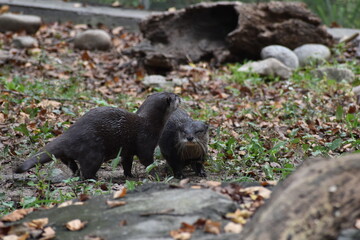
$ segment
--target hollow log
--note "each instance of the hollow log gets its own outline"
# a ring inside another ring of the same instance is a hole
[[[311,159],[307,160],[290,176],[282,182],[275,188],[269,201],[261,208],[257,211],[249,223],[245,227],[241,235],[240,239],[253,240],[292,240],[298,239],[315,240],[327,240],[336,239],[342,229],[351,228],[360,216],[360,189],[359,185],[360,177],[360,154],[355,154],[333,159]]]
[[[245,58],[256,59],[260,57],[261,49],[269,45],[278,44],[293,49],[306,43],[318,43],[329,45],[333,44],[332,37],[326,31],[319,18],[306,8],[306,4],[295,2],[274,2],[255,4],[247,4],[239,2],[218,2],[214,3],[201,3],[173,12],[169,12],[153,15],[140,23],[140,28],[145,40],[137,46],[126,52],[138,57],[145,67],[155,70],[170,70],[180,64],[189,62],[210,61],[214,64],[240,60]]]

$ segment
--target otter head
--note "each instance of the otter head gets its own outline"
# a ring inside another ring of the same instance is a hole
[[[207,154],[208,134],[208,124],[201,121],[190,121],[192,122],[187,122],[181,125],[179,129],[178,135],[179,139],[178,146],[179,152],[183,158],[189,159],[193,159],[198,158]]]
[[[140,107],[137,112],[138,115],[145,117],[153,116],[157,118],[161,117],[159,116],[163,116],[162,117],[165,122],[171,114],[173,112],[177,109],[180,103],[180,99],[176,94],[167,92],[163,92],[159,93],[156,93],[149,95],[142,105]]]

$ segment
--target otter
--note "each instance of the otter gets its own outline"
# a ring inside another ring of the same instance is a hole
[[[204,169],[203,164],[207,157],[208,133],[208,124],[201,121],[194,121],[183,109],[178,109],[173,112],[165,126],[159,141],[160,150],[163,156],[166,160],[168,164],[172,169],[175,177],[180,179],[184,178],[182,171],[185,166],[190,164],[197,175],[202,177],[206,177],[206,173]]]
[[[38,153],[28,159],[21,165],[15,169],[14,173],[23,173],[38,164],[43,164],[52,160],[52,155],[61,160],[64,164],[68,166],[75,175],[80,175],[84,179],[96,178],[96,173],[99,169],[102,163],[116,157],[120,154],[125,177],[133,177],[131,171],[134,155],[138,156],[141,163],[146,166],[150,165],[153,161],[153,153],[165,125],[172,112],[176,110],[180,102],[180,98],[176,94],[172,93],[163,92],[150,95],[142,104],[136,113],[131,113],[119,108],[111,107],[99,107],[92,109],[75,122],[69,129],[49,143]]]

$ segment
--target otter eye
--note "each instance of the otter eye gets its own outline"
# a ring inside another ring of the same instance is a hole
[[[194,133],[197,134],[205,132],[202,130],[198,130]]]

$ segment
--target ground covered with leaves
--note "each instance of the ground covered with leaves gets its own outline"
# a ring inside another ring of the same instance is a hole
[[[77,33],[90,27],[85,25],[61,24],[43,25],[36,35],[40,47],[24,50],[11,47],[12,38],[22,34],[0,34],[0,53],[7,56],[0,57],[0,169],[1,173],[0,210],[2,214],[19,207],[37,207],[41,205],[61,202],[85,194],[102,194],[120,188],[124,183],[129,190],[144,182],[153,181],[174,182],[159,151],[155,152],[156,162],[152,167],[157,168],[158,175],[148,177],[147,171],[137,163],[134,170],[137,178],[125,180],[120,166],[114,161],[104,164],[98,174],[99,180],[83,182],[73,177],[63,164],[55,162],[42,169],[35,169],[28,174],[13,176],[12,169],[30,155],[35,153],[50,140],[59,135],[88,110],[98,106],[115,106],[134,112],[149,93],[164,90],[157,88],[146,88],[142,83],[145,72],[134,59],[123,54],[123,50],[137,44],[141,37],[137,34],[127,32],[121,27],[111,29],[103,28],[111,34],[114,48],[108,52],[74,50],[72,40]],[[290,174],[306,157],[333,156],[360,150],[359,107],[351,87],[359,84],[360,67],[357,59],[348,59],[345,45],[333,49],[335,57],[326,65],[337,65],[344,64],[355,73],[357,79],[354,83],[338,82],[324,78],[314,78],[310,73],[316,66],[299,69],[288,81],[243,73],[236,71],[240,64],[233,64],[215,67],[206,63],[190,64],[168,74],[168,78],[187,78],[189,82],[171,89],[183,98],[183,106],[193,118],[210,123],[209,158],[205,167],[211,180],[239,182],[280,180]],[[67,180],[50,184],[44,173],[51,171],[56,167],[69,174]],[[189,170],[186,174],[194,182],[201,181]]]

